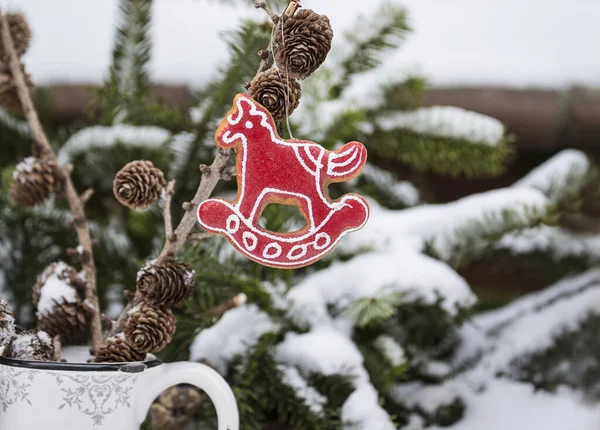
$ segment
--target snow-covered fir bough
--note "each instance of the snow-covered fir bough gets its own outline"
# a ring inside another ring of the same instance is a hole
[[[170,201],[173,220],[185,216],[198,186],[198,166],[214,160],[214,131],[245,82],[251,83],[263,59],[268,59],[273,25],[252,19],[243,20],[227,36],[231,58],[198,94],[198,106],[184,113],[153,96],[147,69],[150,54],[151,0],[121,0],[119,29],[109,75],[90,108],[91,123],[48,132],[59,165],[72,164],[71,176],[78,189],[95,189],[86,204],[90,233],[93,238],[99,300],[112,327],[121,314],[123,322],[108,338],[119,345],[126,343],[125,331],[141,348],[156,351],[172,340],[161,353],[163,360],[190,359],[207,363],[225,376],[236,392],[243,429],[436,429],[561,429],[565,419],[577,429],[597,428],[598,416],[592,405],[598,401],[598,345],[593,329],[598,320],[600,282],[594,268],[600,255],[597,225],[598,195],[597,169],[581,151],[564,150],[509,188],[473,195],[448,204],[428,204],[430,197],[422,186],[423,171],[451,176],[488,177],[502,173],[512,153],[512,138],[497,120],[454,107],[419,107],[425,80],[405,73],[398,52],[409,31],[407,10],[394,4],[371,11],[354,25],[351,35],[336,32],[327,61],[302,82],[300,103],[289,119],[292,132],[333,149],[350,139],[364,141],[370,152],[370,162],[360,177],[342,189],[370,195],[371,220],[364,230],[343,240],[335,254],[310,268],[291,272],[264,268],[237,256],[221,238],[208,239],[197,227],[167,265],[156,263],[174,231],[162,219]],[[12,304],[19,322],[33,327],[33,316],[48,320],[48,331],[55,321],[78,321],[87,307],[80,286],[87,276],[77,268],[84,250],[72,240],[68,211],[50,181],[30,184],[38,195],[50,198],[30,209],[12,205],[8,183],[17,163],[31,156],[22,149],[32,141],[30,130],[18,119],[3,111],[0,120],[8,141],[0,157],[5,168],[0,195],[0,294]],[[499,261],[517,270],[543,272],[548,287],[495,310],[478,313],[477,296],[464,273],[474,265],[492,269]],[[190,387],[179,387],[157,399],[150,417],[156,428],[181,428],[193,419],[198,429],[213,424],[211,406]],[[293,231],[301,221],[286,207],[267,207],[261,223],[270,230]],[[21,353],[48,353],[49,339],[33,330],[16,345]],[[14,315],[0,304],[0,343],[14,327]],[[29,160],[16,169],[17,175],[48,176],[48,169]],[[175,303],[192,294],[181,308],[158,311],[139,297],[159,297],[160,303]],[[141,358],[135,348],[115,348],[103,357],[133,360]],[[122,293],[136,285],[142,291],[124,313]],[[215,193],[228,197],[235,191],[231,182],[219,181]],[[164,280],[177,285],[176,294],[164,296],[157,285]],[[39,290],[38,309],[31,308],[31,285]],[[114,176],[133,160],[147,160],[128,167],[113,184]],[[398,178],[396,166],[408,166],[409,175]],[[277,1],[273,10],[284,11],[288,2]],[[136,324],[127,331],[125,322],[131,316]],[[277,98],[272,107],[286,108]],[[167,178],[178,185],[169,191]]]

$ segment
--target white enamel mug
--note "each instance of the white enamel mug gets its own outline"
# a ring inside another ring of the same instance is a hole
[[[87,429],[138,430],[155,398],[168,387],[183,383],[193,385],[203,390],[211,399],[217,412],[218,430],[239,430],[239,418],[237,404],[231,389],[222,377],[212,369],[202,364],[188,362],[165,364],[155,359],[144,362],[119,364],[105,363],[92,364],[82,363],[54,363],[16,360],[0,357],[0,430],[33,430],[41,428],[48,430],[82,430]]]

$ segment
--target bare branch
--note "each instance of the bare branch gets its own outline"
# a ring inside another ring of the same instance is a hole
[[[263,9],[269,16],[273,23],[277,23],[279,21],[280,17],[276,14],[268,7],[266,2],[264,1],[256,1],[254,5],[256,9]]]
[[[214,237],[214,233],[203,232],[201,233],[191,233],[188,237],[188,241],[190,241],[194,246],[198,245],[200,241]]]
[[[80,196],[80,200],[85,204],[88,202],[95,192],[93,189],[86,189]]]
[[[53,355],[52,360],[57,362],[62,360],[62,343],[61,336],[57,334],[52,340],[53,351]]]
[[[168,241],[172,238],[173,234],[173,230],[171,208],[172,198],[174,193],[175,181],[174,179],[167,184],[165,191],[165,201],[164,205],[163,212],[165,231],[165,236]]]
[[[73,217],[73,224],[76,231],[79,243],[87,256],[82,265],[85,273],[87,285],[86,290],[86,301],[88,306],[92,311],[90,326],[91,338],[91,347],[95,351],[102,341],[100,310],[96,289],[96,270],[92,248],[92,242],[84,209],[84,203],[76,191],[70,176],[72,166],[66,166],[61,169],[64,185],[65,194]],[[43,156],[58,162],[55,152],[49,143],[34,106],[30,92],[25,80],[20,61],[15,51],[14,43],[5,17],[0,10],[0,35],[5,54],[23,111],[31,129],[36,149]]]
[[[225,302],[212,308],[211,308],[204,312],[204,315],[210,317],[219,317],[229,310],[237,308],[243,305],[247,302],[247,296],[243,293],[235,296],[231,298]]]

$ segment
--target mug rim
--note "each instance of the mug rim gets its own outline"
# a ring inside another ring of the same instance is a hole
[[[154,357],[146,361],[114,363],[82,363],[54,362],[23,360],[9,358],[0,356],[0,365],[30,369],[39,370],[66,371],[97,372],[113,372],[136,373],[142,372],[146,369],[153,368],[163,364],[160,360]]]

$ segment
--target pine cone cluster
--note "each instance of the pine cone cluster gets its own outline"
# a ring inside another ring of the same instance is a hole
[[[16,53],[20,57],[28,50],[31,39],[31,30],[25,18],[22,14],[6,14],[5,18],[8,25]],[[3,58],[5,54],[3,45],[0,42],[0,58]]]
[[[298,107],[302,93],[300,85],[296,80],[282,71],[275,68],[272,68],[256,75],[250,84],[248,91],[249,96],[266,108],[277,122],[290,115]]]
[[[274,56],[279,68],[287,72],[289,76],[300,80],[305,79],[318,69],[325,60],[331,48],[333,36],[333,31],[328,17],[317,13],[309,9],[300,9],[291,18],[284,15],[277,23],[274,30],[273,47]]]
[[[0,356],[4,355],[3,354],[3,349],[9,345],[12,339],[15,334],[15,320],[14,315],[11,311],[9,307],[7,302],[0,298]]]
[[[48,333],[52,337],[59,335],[64,343],[81,343],[86,341],[89,322],[89,314],[83,303],[85,292],[85,283],[79,276],[76,270],[62,262],[50,264],[39,276],[33,288],[33,303],[37,310],[36,314],[38,319],[37,328]]]
[[[325,60],[331,48],[333,36],[333,31],[328,17],[316,13],[308,8],[297,11],[293,16],[282,15],[277,21],[273,32],[272,49],[275,62],[275,66],[256,75],[249,85],[248,90],[249,95],[268,110],[276,121],[280,121],[291,115],[298,106],[302,94],[300,85],[297,80],[305,79],[318,69]]]
[[[152,162],[144,160],[136,160],[125,165],[116,175],[113,184],[113,192],[115,196],[123,205],[132,209],[138,208],[143,209],[153,204],[159,199],[166,184],[164,177],[163,172],[154,166]]]
[[[175,331],[175,317],[170,309],[148,304],[143,304],[132,309],[129,313],[124,332],[126,339],[131,346],[141,353],[158,352],[165,348],[172,341],[172,336]]]
[[[149,415],[151,427],[155,429],[168,430],[178,430],[184,428],[189,425],[197,411],[205,400],[205,396],[199,392],[199,390],[192,386],[183,384],[168,388],[155,400],[149,411]]]
[[[144,298],[147,303],[168,307],[177,306],[192,295],[194,287],[194,273],[189,265],[177,262],[173,260],[169,260],[159,265],[150,264],[145,266],[138,272],[137,279],[137,288],[139,292],[143,294]]]
[[[26,207],[30,207],[40,203],[47,199],[50,195],[54,193],[57,185],[56,171],[57,165],[53,160],[42,158],[28,157],[16,166],[13,176],[13,181],[10,187],[10,193],[15,204]]]
[[[48,334],[42,331],[35,332],[33,331],[27,331],[14,336],[8,346],[6,356],[13,359],[37,361],[52,361],[54,357],[54,350],[52,340]]]
[[[119,334],[119,335],[106,339],[102,346],[96,351],[95,362],[127,362],[144,361],[146,354],[136,351],[125,339],[123,334]]]

